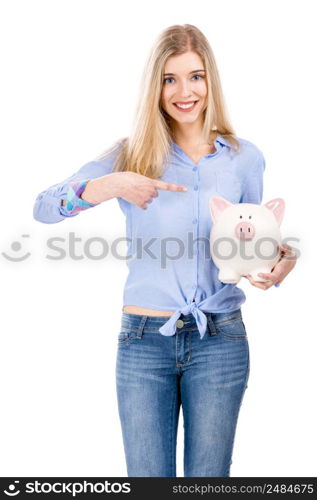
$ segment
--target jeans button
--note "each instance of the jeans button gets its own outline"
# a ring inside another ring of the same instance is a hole
[[[182,320],[178,320],[176,321],[176,325],[178,328],[182,328],[184,325],[184,321]]]

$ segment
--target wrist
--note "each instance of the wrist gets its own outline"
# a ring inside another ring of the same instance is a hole
[[[122,172],[113,172],[106,175],[92,180],[87,186],[87,193],[86,190],[83,194],[86,199],[94,203],[100,203],[98,202],[109,200],[118,197],[122,197],[122,176],[126,173]]]
[[[124,193],[124,189],[125,185],[124,179],[126,175],[126,172],[114,172],[108,175],[107,176],[107,183],[105,187],[107,192],[107,195],[113,197],[122,197]]]
[[[93,179],[91,180],[90,180],[86,183],[85,187],[79,196],[84,202],[94,205],[95,205],[101,202],[98,198],[98,195],[95,194],[98,193],[98,192],[96,188],[96,181],[99,179]]]

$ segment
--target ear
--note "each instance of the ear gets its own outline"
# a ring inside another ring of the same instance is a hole
[[[209,205],[212,219],[214,223],[216,222],[223,211],[230,206],[232,206],[232,203],[231,203],[225,199],[219,196],[213,196],[213,197],[209,199]]]
[[[276,198],[272,200],[263,205],[267,208],[272,211],[275,217],[278,224],[279,225],[280,225],[283,219],[285,208],[285,203],[283,199],[281,198]]]

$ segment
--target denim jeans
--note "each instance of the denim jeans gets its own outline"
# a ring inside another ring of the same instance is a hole
[[[116,370],[116,390],[128,477],[176,477],[176,449],[179,412],[182,405],[184,428],[184,477],[229,477],[238,415],[249,376],[249,348],[245,326],[242,319],[241,309],[227,313],[206,313],[208,329],[201,340],[193,314],[180,315],[175,336],[164,336],[157,330],[167,321],[168,317],[139,315],[122,312],[121,326],[118,335]]]

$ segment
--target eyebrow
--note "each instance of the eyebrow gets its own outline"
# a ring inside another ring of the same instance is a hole
[[[200,72],[205,72],[205,70],[203,69],[199,69],[197,70],[191,71],[189,74]],[[165,73],[164,76],[171,75],[171,76],[175,76],[175,74],[171,73]]]

